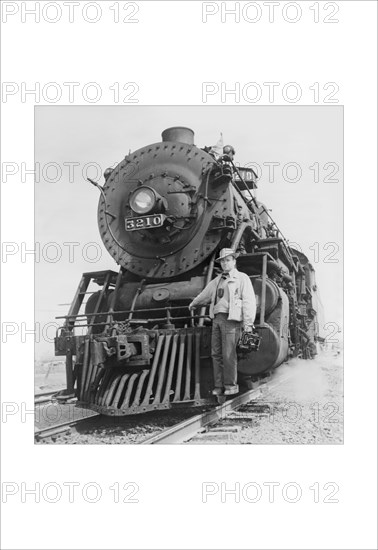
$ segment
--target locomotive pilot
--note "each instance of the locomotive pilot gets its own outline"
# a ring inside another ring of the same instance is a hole
[[[240,272],[236,269],[236,260],[237,254],[233,249],[223,248],[220,252],[220,257],[215,261],[220,262],[223,272],[210,282],[204,289],[189,305],[189,310],[210,303],[210,316],[213,320],[212,331],[212,347],[211,352],[213,363],[214,384],[213,395],[232,395],[239,392],[237,381],[237,357],[236,348],[242,329],[248,332],[252,332],[256,311],[256,299],[251,281],[247,274]]]

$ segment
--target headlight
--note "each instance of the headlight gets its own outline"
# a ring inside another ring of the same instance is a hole
[[[148,187],[140,187],[133,192],[130,198],[129,202],[130,206],[135,213],[140,214],[145,214],[151,211],[154,207],[156,203],[156,196],[155,192],[152,188]]]

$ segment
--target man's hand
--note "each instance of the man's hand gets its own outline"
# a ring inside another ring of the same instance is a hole
[[[248,325],[244,327],[244,331],[248,333],[252,332],[252,326],[250,325]]]
[[[194,311],[195,307],[193,304],[193,303],[194,302],[190,303],[188,307],[189,311]]]

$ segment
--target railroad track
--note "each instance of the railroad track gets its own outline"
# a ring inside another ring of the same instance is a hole
[[[154,435],[141,440],[138,444],[178,444],[195,440],[200,443],[222,442],[222,439],[232,440],[240,429],[240,420],[253,419],[256,415],[256,406],[263,393],[271,391],[286,381],[292,376],[285,376],[276,381],[269,379],[262,379],[255,388],[226,401],[224,397],[219,399],[220,404],[214,408],[203,413],[195,415],[168,428],[164,428]],[[98,412],[86,410],[87,417],[71,418],[66,421],[40,428],[35,428],[35,437],[37,441],[67,433],[74,427],[87,425],[93,427],[92,419],[102,417]],[[139,417],[134,421],[136,426],[144,427],[143,418]],[[220,427],[216,425],[226,419],[228,425]],[[48,393],[42,397],[48,398]],[[70,407],[76,408],[71,403]],[[238,412],[242,408],[242,413]],[[43,405],[44,401],[39,403]]]
[[[84,424],[93,418],[101,415],[93,411],[93,414],[84,418],[73,419],[63,422],[49,426],[41,428],[36,428],[34,434],[37,441],[50,437],[55,436],[61,435],[70,431],[72,427],[76,426],[83,423]]]
[[[53,426],[40,429],[36,429],[34,434],[36,439],[39,440],[56,435],[60,435],[68,431],[76,424],[83,421],[82,418],[81,420],[65,422]]]
[[[99,416],[99,414],[93,411],[87,411],[85,417],[78,418],[74,418],[72,413],[75,408],[74,404],[77,400],[76,398],[67,400],[63,395],[60,402],[58,393],[59,394],[61,390],[55,390],[37,394],[34,397],[36,419],[44,415],[40,412],[44,408],[48,410],[50,407],[57,406],[61,414],[64,418],[64,410],[68,411],[69,419],[55,424],[51,424],[40,428],[36,427],[34,433],[36,441],[56,435],[62,434],[70,430],[74,426],[95,416]],[[47,411],[46,416],[48,417]]]
[[[274,382],[266,381],[262,381],[259,386],[219,405],[212,410],[193,417],[163,431],[141,442],[141,444],[178,444],[191,441],[195,439],[199,442],[204,443],[210,443],[217,439],[220,444],[222,439],[232,439],[234,435],[240,428],[239,424],[241,419],[247,419],[251,420],[257,414],[253,407],[257,400],[262,396],[262,390],[265,389],[268,393],[288,380],[292,377],[289,375]],[[226,419],[232,421],[225,427],[216,427],[217,424]],[[242,413],[238,414],[237,413],[244,405],[244,409]],[[249,406],[249,410],[245,410],[245,406]]]
[[[58,394],[62,391],[63,391],[64,388],[60,389],[46,392],[42,392],[35,395],[34,398],[34,402],[37,406],[37,404],[41,404],[49,402]]]

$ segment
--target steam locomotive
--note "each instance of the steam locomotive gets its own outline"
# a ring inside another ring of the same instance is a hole
[[[163,130],[161,142],[146,146],[126,156],[116,167],[105,171],[103,186],[90,180],[99,190],[98,225],[104,245],[119,267],[118,271],[110,270],[84,273],[62,327],[58,330],[55,342],[55,355],[65,355],[67,387],[63,396],[76,396],[82,405],[106,415],[118,416],[183,406],[196,406],[216,402],[212,396],[211,339],[211,322],[206,306],[194,314],[187,306],[219,271],[214,261],[222,247],[232,248],[238,252],[237,268],[250,276],[257,299],[255,327],[261,341],[258,351],[241,354],[238,360],[238,381],[248,387],[253,379],[275,368],[290,356],[309,358],[316,354],[317,328],[317,313],[313,307],[313,295],[316,288],[315,273],[306,256],[290,247],[264,205],[254,197],[257,177],[253,169],[238,167],[234,161],[235,151],[232,146],[199,148],[194,143],[194,131],[183,126]]]

